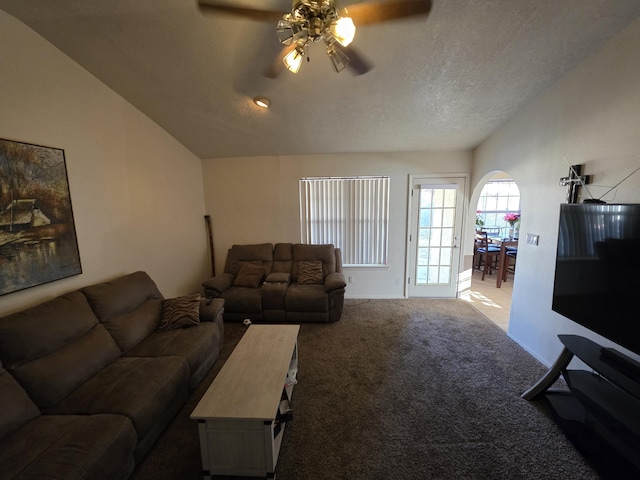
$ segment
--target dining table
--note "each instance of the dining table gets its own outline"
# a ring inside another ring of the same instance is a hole
[[[507,272],[507,257],[506,255],[507,247],[518,247],[518,239],[508,238],[490,238],[489,241],[493,244],[500,247],[499,259],[498,264],[498,272],[496,280],[496,287],[500,289],[502,282],[506,280]]]

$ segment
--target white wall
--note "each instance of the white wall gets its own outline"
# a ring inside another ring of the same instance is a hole
[[[640,63],[637,58],[640,47],[640,20],[637,20],[507,123],[475,151],[473,184],[478,190],[484,182],[480,180],[492,171],[502,170],[511,174],[521,189],[522,211],[521,238],[528,233],[540,234],[539,246],[523,245],[519,248],[517,273],[515,278],[509,335],[545,363],[551,364],[561,347],[556,335],[562,333],[575,333],[587,336],[608,345],[606,341],[552,311],[551,304],[554,275],[559,205],[565,201],[566,189],[558,185],[560,177],[568,175],[568,167],[562,157],[566,156],[572,164],[585,164],[585,173],[593,176],[594,185],[588,188],[597,198],[640,165]],[[610,202],[640,203],[640,171],[604,199]]]
[[[227,250],[234,244],[276,242],[300,242],[300,223],[298,181],[302,177],[325,176],[353,176],[378,175],[390,177],[390,221],[389,266],[382,268],[345,268],[345,275],[354,277],[354,282],[347,285],[346,296],[354,298],[398,298],[404,295],[405,248],[407,224],[408,180],[410,174],[449,173],[470,173],[470,152],[452,152],[381,153],[319,156],[263,157],[205,160],[203,164],[206,209],[212,218],[217,272],[222,272]]]
[[[201,161],[154,123],[50,44],[14,18],[0,10],[0,138],[59,148],[65,151],[69,182],[83,274],[0,297],[0,316],[76,288],[137,270],[147,270],[166,297],[199,290],[199,284],[210,271],[204,222],[204,199]]]

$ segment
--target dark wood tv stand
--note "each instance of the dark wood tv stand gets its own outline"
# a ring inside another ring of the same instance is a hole
[[[527,400],[541,400],[570,439],[589,460],[604,478],[627,479],[640,479],[640,363],[613,349],[602,347],[589,339],[575,335],[558,335],[564,347],[555,363],[540,380],[521,396]],[[574,355],[589,366],[594,371],[567,369]],[[556,389],[550,388],[561,374],[570,389]]]

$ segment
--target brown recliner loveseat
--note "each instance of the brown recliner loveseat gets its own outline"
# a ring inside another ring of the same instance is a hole
[[[333,322],[340,319],[343,307],[346,283],[342,270],[341,251],[332,245],[316,245],[286,243],[235,245],[229,249],[223,273],[202,283],[206,297],[217,297],[225,299],[224,321],[241,321],[245,319],[274,323],[287,322]]]

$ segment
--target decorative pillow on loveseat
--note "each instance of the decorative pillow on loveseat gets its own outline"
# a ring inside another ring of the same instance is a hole
[[[200,324],[199,312],[200,308],[200,293],[194,293],[174,298],[163,300],[162,314],[158,330],[162,332],[185,327]]]
[[[233,285],[241,287],[258,288],[262,281],[265,275],[265,269],[261,262],[243,262],[235,279]]]
[[[323,270],[322,261],[298,261],[297,264],[298,269],[297,282],[299,284],[323,284],[324,280],[323,275]]]

